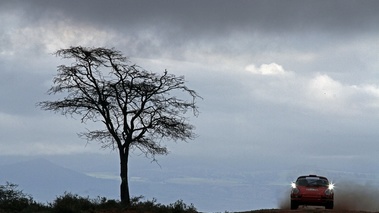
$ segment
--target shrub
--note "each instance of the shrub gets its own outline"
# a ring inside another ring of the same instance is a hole
[[[170,204],[169,208],[172,209],[172,213],[185,213],[183,212],[190,213],[196,213],[197,211],[193,204],[188,205],[183,202],[183,200],[179,200],[174,203],[175,204]]]
[[[197,211],[193,204],[189,205],[185,204],[183,200],[179,200],[172,204],[166,205],[164,205],[156,202],[158,201],[154,197],[152,200],[142,201],[140,200],[144,197],[142,196],[138,196],[140,197],[136,197],[132,198],[131,209],[141,213],[144,212],[166,213],[197,213]]]
[[[54,210],[54,212],[61,213],[75,213],[84,211],[88,211],[90,209],[95,207],[95,206],[89,198],[85,198],[78,195],[65,192],[64,195],[57,197],[53,203],[51,205]]]
[[[35,202],[31,196],[26,194],[21,190],[17,189],[18,185],[7,182],[6,183],[5,185],[0,185],[0,212],[30,212],[34,211],[30,209],[32,209],[36,210],[37,209],[44,209],[42,205]]]
[[[122,209],[122,207],[123,207],[119,201],[115,200],[108,200],[104,197],[99,197],[96,199],[92,200],[92,202],[96,207],[96,209],[106,210],[117,209]]]

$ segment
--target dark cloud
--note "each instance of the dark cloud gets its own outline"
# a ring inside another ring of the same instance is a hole
[[[124,1],[116,0],[108,1],[94,0],[72,1],[56,1],[35,0],[31,1],[8,1],[0,5],[8,9],[14,4],[14,8],[22,7],[27,16],[31,21],[35,21],[42,17],[51,17],[61,12],[65,18],[69,18],[78,22],[83,22],[127,31],[137,27],[171,27],[188,33],[192,36],[198,36],[202,34],[227,34],[234,31],[253,31],[274,32],[324,31],[328,33],[346,33],[372,30],[378,26],[379,15],[376,11],[379,7],[379,1],[360,1],[348,0],[321,1],[297,0],[277,1],[273,0],[257,1],[233,1],[223,0],[195,1],[189,0],[179,1],[167,0],[151,1],[147,0],[133,1]]]
[[[16,16],[19,20],[14,23],[24,28],[37,27],[48,35],[59,29],[65,34],[65,27],[69,26],[68,30],[84,29],[76,33],[75,37],[94,37],[98,36],[91,29],[117,36],[109,36],[107,41],[103,43],[97,41],[92,44],[96,46],[105,44],[109,47],[116,47],[131,57],[152,58],[158,55],[164,57],[185,60],[194,52],[210,55],[222,55],[228,58],[254,57],[260,63],[270,63],[274,61],[287,66],[293,66],[292,62],[283,57],[292,51],[296,54],[319,53],[334,51],[334,45],[351,45],[352,41],[363,34],[374,33],[379,29],[379,15],[375,12],[379,5],[377,1],[321,1],[303,1],[299,0],[277,1],[229,1],[225,0],[193,1],[187,0],[181,1],[165,0],[151,1],[147,0],[135,1],[123,1],[119,0],[105,1],[98,0],[64,1],[51,1],[41,0],[23,1],[1,1],[0,9]],[[360,58],[354,56],[351,60],[337,53],[324,59],[325,63],[311,64],[306,60],[304,71],[310,68],[322,70],[325,68],[336,67],[344,70],[352,66],[336,62],[343,61],[350,61],[361,70]],[[89,45],[76,38],[77,42],[71,40],[69,45],[75,45],[79,42],[83,45]],[[43,49],[41,45],[35,44],[45,43],[43,39],[34,42],[36,47]],[[5,44],[7,36],[3,36],[0,42]],[[61,26],[54,30],[52,26]],[[272,56],[277,53],[278,57]],[[294,55],[293,59],[299,58]]]
[[[324,50],[336,44],[349,44],[361,34],[377,33],[379,26],[379,15],[376,11],[379,7],[379,1],[358,1],[348,0],[323,1],[295,0],[279,1],[271,0],[249,1],[209,0],[205,1],[195,0],[176,1],[172,0],[158,0],[154,1],[146,0],[133,1],[129,0],[124,1],[120,0],[102,1],[103,0],[59,1],[36,0],[26,1],[18,0],[14,1],[1,1],[0,10],[11,12],[22,19],[18,24],[26,26],[44,26],[61,23],[68,25],[74,25],[78,28],[92,27],[105,32],[114,33],[120,36],[107,42],[108,46],[121,48],[128,56],[137,57],[151,57],[157,55],[163,55],[173,58],[180,59],[185,58],[186,50],[195,49],[212,54],[222,52],[238,58],[247,53],[251,55],[273,50],[277,53],[288,52],[289,48],[302,49],[305,53]],[[329,57],[330,64],[334,64],[335,58]],[[245,42],[242,46],[237,42]],[[282,60],[278,63],[287,63]]]

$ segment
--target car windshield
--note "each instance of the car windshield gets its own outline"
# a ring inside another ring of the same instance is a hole
[[[296,183],[296,185],[301,186],[328,186],[328,181],[326,179],[322,179],[317,177],[307,177],[303,178],[299,178]]]

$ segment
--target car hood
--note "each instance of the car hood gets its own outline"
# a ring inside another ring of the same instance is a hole
[[[328,188],[329,187],[317,186],[298,186],[297,188],[299,189],[300,193],[304,195],[304,194],[313,195],[323,195]]]

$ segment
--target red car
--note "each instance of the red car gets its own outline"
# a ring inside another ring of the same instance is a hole
[[[327,209],[333,209],[334,203],[334,189],[333,191],[334,186],[326,177],[314,175],[310,175],[306,176],[301,176],[297,178],[296,182],[292,182],[291,199],[291,209],[297,209],[300,205],[323,206]]]

